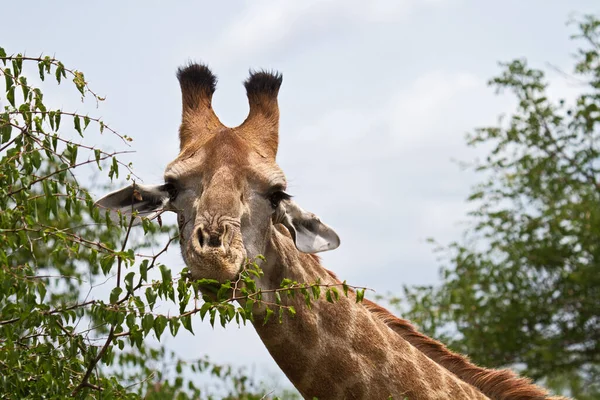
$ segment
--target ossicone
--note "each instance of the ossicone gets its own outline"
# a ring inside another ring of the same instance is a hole
[[[215,91],[217,82],[217,78],[206,65],[198,63],[190,63],[177,69],[177,77],[179,81],[182,92],[184,108],[194,109],[200,106],[201,102],[205,102],[209,104]]]
[[[244,83],[247,93],[250,108],[248,117],[240,127],[245,130],[246,137],[253,142],[258,152],[263,156],[275,159],[277,152],[278,142],[279,111],[277,98],[282,82],[282,74],[274,71],[266,71],[250,71],[250,76]]]
[[[193,143],[200,145],[208,140],[212,134],[219,131],[224,128],[216,115],[212,107],[212,96],[216,88],[217,78],[206,65],[198,63],[190,63],[177,69],[177,77],[180,84],[182,96],[182,123],[180,129],[180,148],[182,149]]]
[[[283,80],[282,74],[276,71],[252,71],[251,69],[249,78],[244,83],[248,97],[251,99],[258,96],[264,96],[272,98],[276,98],[277,96]]]

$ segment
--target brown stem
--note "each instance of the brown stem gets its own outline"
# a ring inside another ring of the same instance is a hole
[[[93,117],[72,112],[68,112],[57,110],[62,115],[67,115],[72,117],[87,118],[91,121],[101,124],[102,128],[107,130],[112,133],[118,137],[126,144],[130,146],[129,142],[124,136],[120,134],[109,126],[104,124],[104,121],[99,118]],[[34,114],[46,114],[49,112],[45,112],[34,110],[28,110],[27,113]],[[23,112],[19,111],[13,111],[8,114],[23,114]]]
[[[114,324],[110,329],[107,339],[97,356],[90,363],[82,380],[80,384],[73,390],[72,394],[73,398],[83,387],[88,387],[100,391],[104,390],[100,387],[92,384],[88,381],[93,371],[97,364],[104,355],[108,349],[111,343],[114,338]]]

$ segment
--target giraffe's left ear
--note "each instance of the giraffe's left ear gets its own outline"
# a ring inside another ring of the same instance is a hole
[[[319,218],[314,214],[304,210],[291,200],[283,200],[280,205],[278,220],[288,229],[293,239],[298,250],[305,253],[314,253],[336,249],[340,244],[340,240],[338,235],[332,228],[321,222]]]
[[[96,201],[95,205],[102,209],[107,209],[111,211],[111,218],[115,221],[119,221],[119,213],[126,216],[136,213],[137,217],[133,224],[136,225],[141,222],[141,217],[152,219],[158,216],[164,209],[165,204],[168,202],[169,194],[164,185],[140,185],[136,183],[108,194]]]

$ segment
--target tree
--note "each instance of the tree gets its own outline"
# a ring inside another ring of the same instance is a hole
[[[66,67],[56,58],[9,55],[0,46],[0,76],[4,77],[0,115],[0,396],[7,399],[76,398],[141,398],[156,399],[221,398],[260,399],[268,391],[250,379],[243,371],[216,364],[207,359],[182,360],[162,347],[150,347],[145,339],[152,335],[159,339],[169,334],[175,337],[182,327],[192,332],[192,315],[208,316],[213,325],[217,316],[223,325],[233,320],[245,322],[253,316],[241,308],[235,308],[229,284],[216,288],[217,297],[203,302],[197,296],[199,286],[214,287],[214,282],[188,282],[185,268],[177,277],[158,258],[177,237],[176,228],[143,220],[143,236],[131,230],[134,219],[122,217],[116,222],[96,207],[88,189],[75,178],[83,166],[92,166],[112,179],[126,171],[128,180],[135,178],[131,165],[122,163],[117,157],[121,152],[111,152],[86,144],[86,136],[94,125],[100,133],[115,135],[128,145],[132,139],[113,130],[100,119],[51,107],[46,104],[42,90],[27,80],[27,65],[36,66],[41,82],[50,76],[58,82],[71,81],[81,97],[99,103],[105,100],[89,88],[83,73]],[[217,378],[220,384],[216,389],[206,390],[195,382],[200,373]],[[239,278],[252,289],[252,274],[261,274],[255,263],[250,262]],[[160,301],[180,310],[170,315],[157,312],[154,307]],[[260,294],[246,289],[246,304],[260,303]],[[160,244],[163,251],[147,256],[144,251]]]
[[[419,323],[426,332],[450,344],[454,349],[469,354],[477,362],[487,366],[513,366],[524,369],[524,373],[558,391],[565,391],[580,399],[600,398],[600,144],[600,20],[593,16],[586,16],[577,22],[579,34],[572,37],[582,43],[575,56],[574,75],[566,77],[582,89],[573,105],[564,100],[554,101],[547,96],[547,84],[542,71],[530,67],[524,59],[502,64],[503,72],[489,83],[500,91],[508,90],[518,99],[518,107],[507,121],[500,120],[498,126],[480,128],[468,137],[468,145],[490,149],[484,162],[476,162],[473,167],[482,177],[482,183],[474,187],[468,200],[475,206],[469,216],[472,223],[464,239],[439,247],[444,264],[441,268],[442,283],[438,286],[405,288],[404,305],[405,316]]]

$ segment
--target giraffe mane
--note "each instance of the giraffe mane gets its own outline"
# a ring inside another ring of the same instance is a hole
[[[367,299],[363,299],[363,304],[375,317],[429,358],[449,371],[465,382],[477,388],[484,394],[494,400],[568,400],[559,396],[549,396],[548,392],[535,384],[528,378],[520,377],[509,369],[490,369],[478,366],[472,363],[467,356],[452,352],[442,343],[418,331],[414,325],[407,320],[397,317],[386,309]],[[330,276],[338,282],[340,282],[336,275],[327,269]]]

